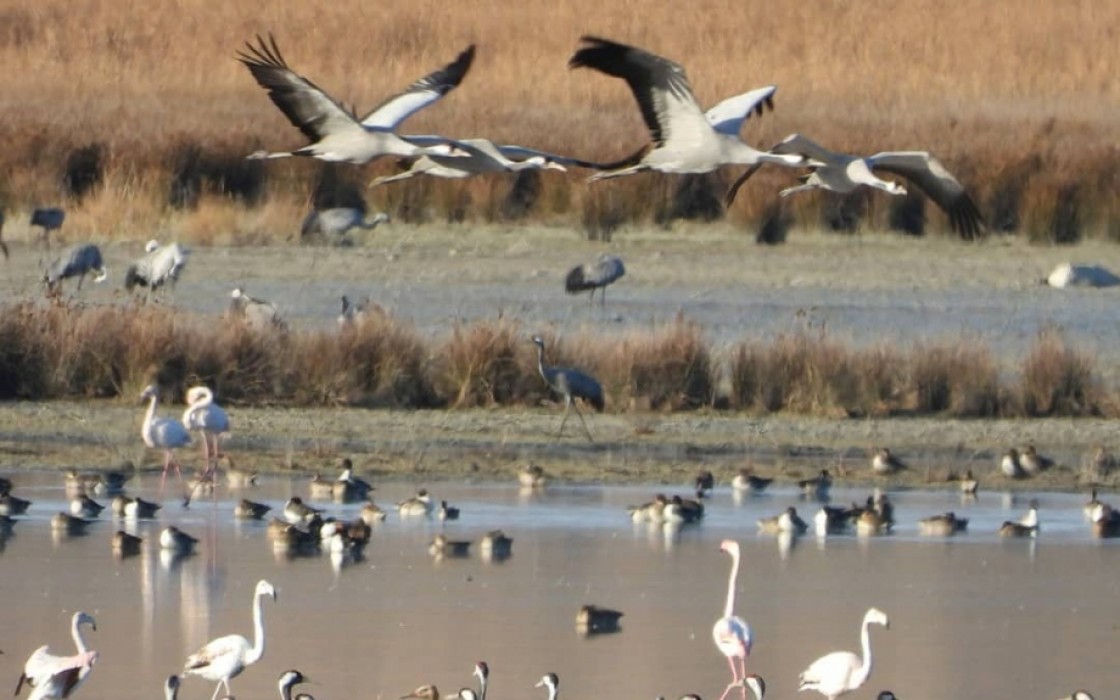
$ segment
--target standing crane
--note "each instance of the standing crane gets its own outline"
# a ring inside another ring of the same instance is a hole
[[[79,292],[85,276],[91,272],[97,272],[94,281],[99,283],[105,280],[108,274],[107,269],[103,262],[101,253],[98,247],[93,244],[86,243],[77,245],[70,248],[50,264],[43,278],[50,294],[55,294],[61,291],[61,283],[65,278],[78,277],[78,288]]]
[[[190,250],[175,243],[164,245],[153,239],[146,244],[144,256],[134,261],[126,271],[125,286],[128,291],[132,291],[136,286],[147,287],[150,294],[167,283],[173,288],[186,264]]]
[[[232,318],[242,319],[249,327],[255,330],[264,330],[270,328],[285,329],[286,325],[280,316],[277,307],[273,303],[252,297],[239,288],[235,288],[231,293],[231,301],[229,306],[228,315]]]
[[[603,411],[605,406],[602,388],[599,382],[589,375],[577,369],[546,366],[544,362],[544,340],[539,336],[533,336],[532,341],[538,347],[538,368],[542,377],[552,390],[565,398],[565,412],[557,436],[562,435],[565,424],[573,407],[580,419],[589,441],[593,442],[590,432],[578,407],[574,405],[575,398],[588,401],[598,411]]]
[[[44,243],[48,252],[50,248],[49,237],[49,232],[60,229],[65,219],[65,211],[60,208],[38,208],[32,211],[30,222],[31,227],[38,226],[42,228],[42,232],[41,239]]]
[[[570,294],[574,294],[584,291],[590,290],[589,303],[593,302],[594,293],[596,289],[602,289],[601,298],[601,306],[605,306],[605,288],[625,275],[625,268],[622,261],[619,257],[603,253],[596,262],[580,265],[571,269],[565,279],[565,290]]]

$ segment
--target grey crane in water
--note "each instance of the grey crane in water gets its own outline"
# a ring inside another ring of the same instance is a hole
[[[592,36],[585,36],[580,39],[585,43],[569,60],[569,69],[585,67],[626,81],[638,105],[653,142],[630,157],[610,166],[616,168],[593,175],[589,180],[608,179],[650,170],[668,173],[706,173],[728,164],[751,165],[762,162],[794,166],[803,162],[802,156],[770,153],[752,148],[740,139],[739,131],[752,112],[760,115],[767,107],[772,108],[772,98],[777,86],[767,86],[725,99],[704,113],[694,95],[684,68],[675,62],[638,48]]]
[[[596,289],[601,289],[601,305],[605,305],[605,288],[625,275],[625,266],[619,257],[604,253],[595,262],[577,266],[571,269],[565,279],[565,289],[570,295],[590,290],[589,303],[593,301],[594,294]]]
[[[539,336],[533,336],[532,341],[538,347],[538,368],[542,377],[552,390],[563,397],[565,401],[565,412],[557,436],[561,436],[570,412],[574,408],[579,417],[589,441],[593,441],[589,430],[580,410],[575,404],[576,399],[586,400],[598,411],[603,411],[605,407],[603,392],[600,383],[588,374],[573,368],[545,366],[544,361],[544,340]]]
[[[92,272],[97,272],[94,281],[99,283],[105,280],[108,274],[107,268],[103,262],[101,253],[97,245],[86,243],[73,246],[63,252],[61,256],[50,263],[44,275],[44,279],[49,293],[54,294],[61,292],[61,284],[64,279],[78,276],[78,285],[76,289],[80,290],[85,276]]]
[[[390,222],[391,218],[388,213],[380,212],[367,220],[363,209],[356,207],[336,207],[324,209],[314,209],[305,218],[301,227],[301,238],[318,234],[340,239],[352,229],[357,228],[371,231],[381,224]]]
[[[903,185],[877,177],[876,170],[904,177],[928,196],[949,216],[952,228],[963,238],[971,240],[980,235],[984,222],[974,202],[961,184],[935,157],[924,151],[887,151],[864,157],[842,154],[829,150],[800,134],[792,134],[771,149],[770,153],[798,155],[806,159],[805,165],[811,170],[800,185],[781,190],[779,196],[784,197],[798,192],[823,189],[845,194],[855,191],[860,186],[883,190],[893,195],[904,195],[908,192]],[[757,164],[747,170],[731,187],[726,196],[727,205],[731,204],[738,190],[759,168],[761,164]]]
[[[277,308],[273,303],[252,297],[239,288],[235,288],[231,293],[231,300],[229,308],[230,317],[241,319],[252,328],[259,330],[270,328],[284,329],[286,326],[280,316]]]
[[[145,255],[132,263],[126,270],[125,287],[130,291],[139,286],[148,288],[149,294],[166,284],[174,287],[187,262],[190,250],[175,243],[164,245],[153,239],[145,245]]]
[[[37,208],[33,210],[29,224],[33,227],[37,226],[42,228],[41,239],[49,250],[50,246],[49,237],[49,232],[60,229],[65,219],[65,211],[60,208]]]
[[[248,158],[276,158],[292,156],[305,156],[331,162],[346,162],[360,165],[383,156],[465,155],[449,140],[429,146],[416,146],[395,133],[397,127],[412,114],[437,101],[460,84],[473,63],[475,48],[472,44],[452,62],[420,79],[361,118],[328,95],[308,79],[295,73],[285,61],[272,37],[267,42],[258,35],[256,45],[246,43],[247,50],[237,57],[250,71],[260,86],[268,90],[270,99],[312,143],[289,152],[255,152]]]

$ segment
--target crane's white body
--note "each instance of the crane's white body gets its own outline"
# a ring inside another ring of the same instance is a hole
[[[276,600],[276,590],[267,580],[261,580],[256,585],[253,602],[254,640],[252,644],[243,636],[234,634],[215,639],[189,657],[184,668],[184,674],[193,675],[218,683],[211,700],[216,700],[223,685],[227,694],[231,694],[229,681],[247,668],[261,659],[265,650],[265,636],[261,600],[266,594]]]
[[[861,639],[863,658],[851,652],[841,651],[833,652],[814,661],[800,676],[799,691],[808,690],[816,690],[830,700],[834,700],[838,697],[861,687],[869,678],[872,668],[872,656],[869,634],[869,625],[873,623],[889,628],[889,621],[885,613],[875,608],[870,608],[864,616],[861,627]]]
[[[176,243],[162,245],[154,238],[145,245],[145,254],[130,265],[126,272],[125,287],[130,291],[136,286],[146,286],[150,293],[165,285],[175,286],[189,259],[190,250]]]

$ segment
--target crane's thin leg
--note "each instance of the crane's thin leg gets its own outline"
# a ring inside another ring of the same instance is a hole
[[[565,396],[566,401],[565,406],[565,411],[560,428],[557,433],[557,437],[562,436],[564,428],[570,412],[573,402],[573,400],[570,394]]]
[[[605,302],[606,286],[601,288],[600,296],[601,308],[605,310]]]
[[[590,432],[581,411],[579,409],[577,405],[576,407],[573,400],[572,405],[575,409],[576,413],[580,420],[584,428],[586,436],[590,442],[594,442]]]
[[[590,292],[589,299],[589,307],[593,306],[594,295],[595,293],[595,288],[593,287]]]

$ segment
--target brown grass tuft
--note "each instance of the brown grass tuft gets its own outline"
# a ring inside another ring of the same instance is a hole
[[[1048,328],[1041,331],[1023,362],[1021,373],[1021,394],[1022,410],[1026,415],[1035,417],[1060,415],[1069,416],[1095,415],[1100,413],[1102,396],[1098,385],[1094,378],[1095,363],[1091,357],[1068,347],[1057,329]]]
[[[451,337],[438,352],[436,364],[437,387],[453,407],[484,406],[513,403],[524,398],[529,377],[529,340],[512,321],[499,319],[467,326],[456,325]]]

